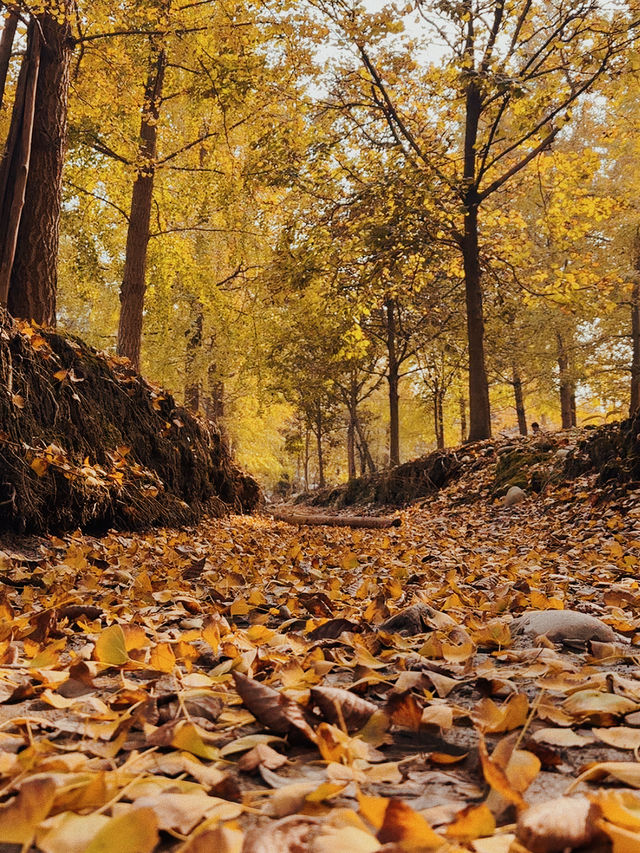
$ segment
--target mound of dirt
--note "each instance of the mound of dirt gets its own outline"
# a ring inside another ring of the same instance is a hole
[[[331,506],[337,508],[369,504],[392,506],[402,506],[416,499],[427,496],[439,490],[456,477],[461,469],[461,464],[455,452],[438,451],[428,455],[375,474],[355,479],[346,484],[302,495],[294,502],[315,506]]]
[[[586,429],[584,435],[566,461],[566,476],[576,476],[594,471],[598,472],[599,484],[640,482],[640,411],[632,417],[622,421],[604,426]]]
[[[217,428],[207,428],[182,407],[177,406],[171,395],[145,381],[125,360],[100,354],[79,340],[14,320],[0,311],[0,531],[39,532],[77,528],[140,528],[158,524],[174,526],[195,522],[203,512],[221,515],[229,511],[251,511],[261,499],[257,482],[236,468]]]

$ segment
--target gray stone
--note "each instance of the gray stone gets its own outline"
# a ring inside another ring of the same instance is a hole
[[[508,491],[503,500],[503,506],[507,508],[522,502],[527,497],[526,492],[517,486],[512,486]]]

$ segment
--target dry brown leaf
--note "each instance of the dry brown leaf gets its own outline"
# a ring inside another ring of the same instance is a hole
[[[250,773],[262,766],[272,770],[276,769],[287,763],[287,758],[283,755],[270,747],[266,744],[258,744],[242,756],[239,760],[237,766],[240,771]]]
[[[316,742],[316,734],[309,724],[305,710],[297,703],[270,687],[235,671],[233,675],[237,692],[240,696],[246,708],[266,727],[279,734],[290,734],[294,731],[301,733],[311,742]]]
[[[313,837],[318,833],[321,822],[313,817],[299,816],[295,815],[273,822],[269,825],[252,830],[247,833],[241,853],[301,853],[301,851],[310,850]]]
[[[348,731],[355,731],[363,727],[378,709],[376,705],[349,691],[341,688],[329,687],[311,687],[311,698],[319,708],[326,720],[330,723],[343,727]]]
[[[8,844],[18,844],[29,845],[35,834],[37,827],[48,815],[55,800],[57,786],[51,777],[29,779],[23,782],[17,795],[6,803],[0,806],[0,842]]]

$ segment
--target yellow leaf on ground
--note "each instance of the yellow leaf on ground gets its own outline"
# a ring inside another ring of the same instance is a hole
[[[496,826],[493,814],[486,804],[482,803],[478,806],[468,806],[458,813],[454,822],[446,827],[445,834],[449,837],[466,842],[473,840],[479,837],[492,835]]]
[[[93,655],[94,659],[99,662],[115,666],[121,665],[127,662],[129,658],[127,653],[125,636],[122,627],[118,624],[113,624],[101,632],[96,643]]]
[[[95,835],[93,839],[85,849],[85,853],[151,853],[158,842],[158,825],[155,813],[151,808],[137,808],[133,807],[125,813],[113,818]]]
[[[39,849],[46,853],[83,853],[91,841],[110,821],[110,817],[99,814],[79,815],[72,812],[65,811],[41,823],[37,831],[36,842]]]
[[[56,796],[56,783],[50,778],[36,778],[24,782],[16,796],[0,807],[0,842],[10,844],[17,844],[30,845],[37,827],[48,815]]]

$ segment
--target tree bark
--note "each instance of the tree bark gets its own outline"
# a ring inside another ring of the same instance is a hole
[[[8,12],[5,16],[4,23],[0,40],[0,110],[4,102],[4,94],[9,65],[10,63],[14,39],[18,21],[18,15],[14,12]]]
[[[460,421],[460,429],[461,443],[464,443],[467,439],[467,431],[466,408],[466,401],[464,395],[460,395],[459,399]]]
[[[464,233],[462,241],[462,249],[464,266],[467,327],[469,358],[469,441],[491,438],[491,423],[488,381],[485,362],[483,300],[479,254],[478,233],[478,205],[471,200],[467,206],[464,218]]]
[[[62,191],[62,176],[66,149],[69,76],[72,42],[68,17],[72,8],[71,0],[65,0],[60,5],[58,14],[47,13],[37,16],[31,43],[39,42],[39,70],[36,89],[32,138],[24,205],[22,210],[7,302],[10,314],[48,325],[56,325],[57,260]],[[39,28],[39,38],[34,34]]]
[[[305,491],[309,491],[309,471],[310,449],[310,431],[308,426],[305,426],[305,433],[304,456],[304,466],[303,470],[304,478],[304,485]]]
[[[632,417],[640,407],[640,227],[636,232],[634,250],[634,266],[636,275],[633,285],[631,303],[631,332],[632,352],[629,413]]]
[[[35,112],[35,101],[40,59],[40,33],[33,21],[28,31],[28,48],[20,69],[6,148],[0,169],[0,198],[2,202],[0,209],[0,304],[7,306],[12,272],[22,212],[24,205],[29,168]]]
[[[514,392],[515,405],[519,430],[520,434],[526,436],[528,433],[521,376],[517,366],[514,362],[512,369],[512,381]]]
[[[557,357],[559,369],[559,382],[561,413],[562,429],[569,429],[576,426],[575,387],[569,371],[569,361],[566,349],[565,343],[560,332],[556,332],[557,350]]]
[[[356,460],[355,456],[356,452],[355,439],[356,437],[354,415],[349,411],[347,430],[347,452],[348,474],[348,478],[350,481],[356,478],[357,474],[356,469]]]
[[[469,410],[470,418],[469,441],[491,438],[490,406],[484,347],[483,293],[482,288],[478,233],[478,211],[480,200],[478,196],[477,178],[477,142],[482,106],[482,94],[476,70],[475,45],[475,12],[471,0],[463,0],[466,24],[466,33],[464,57],[466,71],[465,90],[465,118],[463,164],[463,176],[464,232],[461,239],[464,271],[469,367]]]
[[[371,454],[368,442],[365,435],[359,418],[357,418],[355,426],[356,428],[360,450],[366,467],[362,472],[364,475],[367,467],[370,474],[376,473],[376,465]]]
[[[148,245],[150,232],[150,222],[157,154],[157,125],[167,60],[165,50],[161,48],[154,53],[146,84],[141,123],[138,157],[138,169],[132,192],[124,270],[120,293],[121,304],[118,335],[117,351],[119,355],[129,358],[135,369],[139,369],[141,348]]]
[[[385,303],[385,314],[387,338],[388,369],[387,378],[388,382],[389,406],[389,462],[392,467],[400,464],[399,412],[399,367],[397,353],[395,302],[394,298],[386,298]]]
[[[200,380],[197,374],[196,367],[197,356],[202,344],[203,327],[204,321],[202,304],[197,300],[192,308],[193,313],[190,324],[186,333],[185,374],[185,407],[195,413],[200,409]]]
[[[319,412],[316,419],[316,429],[315,431],[316,437],[318,471],[318,484],[320,488],[324,488],[326,484],[324,468],[324,458],[322,437],[323,433],[323,421],[322,414]]]
[[[397,517],[391,518],[387,517],[357,516],[330,516],[315,514],[306,515],[290,513],[279,509],[272,509],[269,514],[274,518],[294,525],[341,526],[357,528],[383,529],[401,526],[401,519]]]

